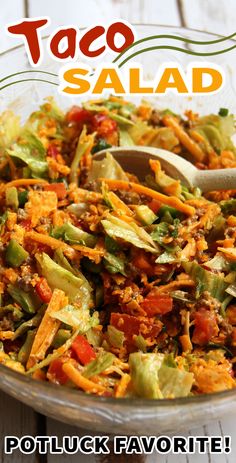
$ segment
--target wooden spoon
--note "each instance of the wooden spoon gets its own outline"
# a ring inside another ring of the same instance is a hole
[[[188,187],[199,187],[203,193],[214,190],[219,190],[236,189],[236,168],[219,169],[211,170],[198,170],[195,166],[185,159],[169,151],[157,148],[136,146],[134,147],[120,147],[108,149],[109,151],[120,164],[125,171],[133,173],[138,177],[140,181],[144,180],[146,175],[150,172],[149,159],[155,159],[159,160],[164,171],[173,178],[181,180],[182,183]],[[108,150],[103,150],[93,156],[93,159],[98,160],[102,160]]]

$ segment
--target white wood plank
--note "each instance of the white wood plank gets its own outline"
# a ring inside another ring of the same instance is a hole
[[[164,0],[166,1],[158,0],[140,0],[140,17],[139,22],[150,24],[167,25],[177,26],[181,25],[180,22],[180,16],[179,14],[177,0]]]
[[[0,52],[2,52],[9,48],[13,47],[19,43],[18,39],[7,35],[5,29],[7,24],[16,21],[20,20],[24,15],[24,0],[13,0],[9,1],[1,1],[0,27]],[[4,2],[4,7],[3,5]]]
[[[47,419],[47,433],[50,437],[50,435],[54,435],[58,436],[59,442],[60,442],[63,436],[76,436],[91,435],[90,431],[84,431],[79,428],[67,425],[56,421],[52,419]],[[66,455],[66,463],[95,463],[95,457],[92,455],[74,454],[76,455]],[[65,455],[48,455],[47,463],[64,463],[65,459]]]
[[[231,453],[226,455],[226,462],[229,463],[234,463],[236,459],[236,441],[235,437],[236,417],[235,415],[224,418],[218,422],[218,423],[220,430],[221,435],[226,436],[231,436]]]
[[[234,441],[235,429],[235,424],[236,420],[235,416],[225,418],[220,421],[217,421],[209,425],[193,429],[189,431],[189,435],[194,436],[225,436],[223,435],[231,436],[231,453],[229,454],[222,453],[222,454],[209,454],[202,455],[197,452],[189,457],[190,463],[199,463],[201,460],[201,463],[231,463],[235,462],[236,452],[236,442]]]
[[[231,34],[235,31],[236,15],[236,5],[235,0],[187,0],[181,0],[184,19],[187,27],[203,30],[210,32],[214,32],[218,34],[225,35]]]
[[[230,454],[208,454],[210,453],[202,454],[197,453],[185,455],[175,455],[171,453],[164,455],[160,455],[155,452],[151,455],[135,456],[136,460],[132,460],[133,456],[125,456],[127,463],[134,461],[140,462],[151,463],[178,463],[231,463],[235,462],[236,450],[236,443],[234,439],[235,431],[235,417],[230,417],[214,423],[210,425],[192,429],[188,432],[180,434],[184,436],[218,436],[227,435],[231,436],[231,448],[232,450]],[[48,424],[47,429],[49,435],[58,435],[60,440],[63,435],[77,435],[81,436],[84,434],[83,430],[60,423],[54,420],[48,419]],[[99,456],[95,457],[91,456],[76,455],[68,456],[68,463],[78,463],[83,462],[88,463],[92,463],[96,461],[96,463],[116,463],[118,456],[110,454],[109,458],[106,456]],[[63,463],[63,457],[58,457],[52,456],[48,456],[48,463]],[[90,435],[90,432],[85,432]],[[177,430],[176,433],[178,435]]]
[[[52,26],[66,24],[76,24],[81,27],[100,22],[108,22],[113,20],[122,18],[130,22],[168,24],[175,25],[179,25],[180,23],[176,0],[151,0],[86,0],[86,8],[84,0],[67,0],[65,9],[65,2],[62,0],[39,0],[29,0],[29,16],[50,15],[52,22]]]
[[[0,463],[37,463],[37,458],[35,454],[29,455],[24,455],[19,452],[15,452],[11,455],[6,455],[4,452],[3,441],[5,436],[10,435],[14,435],[20,437],[23,435],[34,435],[36,432],[36,415],[34,411],[28,407],[23,405],[6,394],[0,391],[0,443],[1,441],[0,450]]]

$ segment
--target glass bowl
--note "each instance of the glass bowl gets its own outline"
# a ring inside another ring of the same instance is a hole
[[[178,399],[166,400],[118,399],[91,396],[78,391],[34,380],[0,365],[0,388],[15,398],[34,408],[36,411],[61,421],[69,423],[94,432],[132,435],[137,434],[154,435],[166,433],[183,432],[198,425],[204,425],[225,415],[236,413],[236,390],[230,390],[212,394]],[[0,111],[8,108],[20,115],[23,120],[42,103],[44,97],[53,96],[62,108],[66,108],[87,98],[70,98],[60,95],[57,91],[57,87],[41,80],[57,81],[55,77],[40,73],[37,69],[32,72],[20,74],[18,73],[31,70],[23,47],[19,46],[0,55]],[[158,50],[141,54],[134,60],[144,65],[144,77],[149,78],[153,77],[162,61],[176,61],[185,66],[190,61],[213,62],[219,64],[224,68],[226,79],[226,85],[217,95],[197,96],[190,97],[171,94],[151,98],[153,105],[163,108],[169,108],[176,112],[183,113],[187,108],[205,114],[218,111],[221,106],[229,108],[231,112],[236,113],[236,78],[232,68],[234,51],[209,57],[191,55],[174,51],[169,49]],[[182,28],[152,25],[135,25],[138,39],[149,36],[170,34],[184,37],[196,41],[203,41],[207,42],[217,40],[219,36]],[[226,42],[202,45],[190,44],[184,45],[188,51],[213,52],[231,47],[235,44],[231,39]],[[61,65],[49,58],[45,54],[45,58],[40,66],[40,70],[57,73]],[[168,38],[162,38],[145,45],[150,46],[155,44],[168,45],[173,44],[173,40]],[[105,56],[106,61],[114,60],[114,54]],[[25,81],[12,85],[7,85],[20,80]],[[47,38],[43,39],[44,49]],[[99,63],[99,58],[92,65]],[[177,46],[183,45],[180,41]],[[137,103],[137,98],[132,99]]]

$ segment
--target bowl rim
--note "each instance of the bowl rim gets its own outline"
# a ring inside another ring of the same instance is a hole
[[[14,380],[25,385],[33,385],[42,393],[50,393],[44,395],[45,398],[50,396],[50,398],[54,403],[63,400],[69,400],[70,403],[74,405],[83,405],[83,401],[89,398],[94,404],[121,405],[125,406],[125,408],[135,406],[154,409],[172,406],[187,406],[191,405],[195,406],[201,403],[211,402],[215,399],[221,403],[225,399],[236,398],[236,388],[221,391],[212,393],[208,393],[185,397],[181,397],[170,399],[146,399],[135,397],[123,398],[107,397],[88,394],[82,391],[51,383],[38,380],[16,371],[0,363],[0,389],[4,389],[1,384],[1,373],[2,373]],[[57,395],[52,393],[57,391]]]
[[[182,397],[171,399],[146,399],[134,397],[135,398],[120,398],[89,395],[84,392],[78,390],[56,385],[52,383],[35,379],[13,370],[3,364],[0,364],[0,372],[9,377],[13,380],[17,380],[25,385],[33,385],[42,392],[48,393],[50,394],[45,394],[45,399],[49,397],[51,401],[56,402],[69,399],[73,405],[83,405],[83,401],[89,398],[91,400],[95,403],[111,405],[121,405],[126,408],[135,406],[155,409],[173,406],[183,406],[192,404],[195,406],[200,403],[204,403],[216,400],[217,402],[221,402],[225,399],[236,398],[236,388],[210,393],[186,397]],[[147,27],[165,28],[185,31],[196,32],[200,34],[205,34],[212,37],[226,37],[217,33],[200,30],[179,25],[175,26],[174,25],[149,23],[132,23],[133,26],[143,27]],[[25,45],[21,44],[9,48],[0,53],[0,58],[15,51],[23,49]],[[41,37],[43,41],[49,38],[50,34]],[[7,391],[2,387],[1,374],[0,375],[0,389]],[[80,30],[84,30],[88,27],[86,26],[80,28]],[[236,38],[230,38],[231,41],[236,42]],[[52,393],[57,391],[57,395]]]

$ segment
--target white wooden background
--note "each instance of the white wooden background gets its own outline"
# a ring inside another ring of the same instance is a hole
[[[76,24],[80,27],[85,26],[101,21],[109,21],[115,18],[121,18],[136,23],[149,23],[153,24],[183,26],[223,34],[229,34],[235,31],[236,19],[236,0],[65,0],[0,0],[0,52],[15,45],[13,38],[8,38],[4,32],[5,25],[9,22],[13,22],[25,16],[33,16],[48,15],[52,22],[52,28],[64,24]],[[8,434],[21,436],[29,434],[68,435],[78,435],[78,429],[68,426],[47,418],[37,415],[34,411],[0,392],[0,463],[87,463],[120,461],[133,462],[143,462],[144,458],[136,456],[111,456],[106,458],[87,456],[39,456],[35,455],[25,456],[19,454],[12,456],[3,455],[3,437]],[[144,460],[148,463],[158,462],[163,463],[232,463],[236,461],[236,434],[235,429],[236,417],[230,417],[215,423],[212,425],[190,430],[191,435],[230,435],[232,439],[232,453],[227,455],[204,455],[178,456],[170,454],[166,457],[153,455]]]

